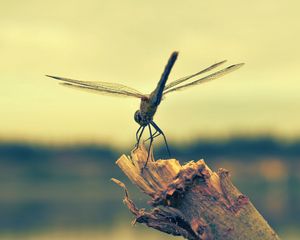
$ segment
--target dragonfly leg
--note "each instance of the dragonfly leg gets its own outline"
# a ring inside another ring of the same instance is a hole
[[[137,142],[135,147],[138,148],[140,140],[142,136],[144,130],[146,126],[140,126],[136,133],[136,138]],[[141,133],[140,131],[141,129]]]
[[[153,136],[153,139],[161,135],[161,133],[156,130],[155,129],[155,133],[151,136]],[[151,137],[150,137],[146,139],[145,142],[151,139]]]
[[[142,127],[141,124],[140,126],[136,132],[136,143],[133,150],[134,151],[138,148],[139,138],[139,133]]]
[[[169,157],[171,156],[169,148],[166,137],[165,136],[165,135],[161,129],[152,121],[150,123],[155,129],[155,130],[159,132],[160,133],[156,136],[159,136],[161,134],[163,136],[165,143],[168,153]]]
[[[144,168],[146,168],[150,155],[152,145],[153,141],[153,136],[151,128],[151,125],[150,124],[146,125],[148,126],[150,137],[150,142],[148,150],[148,154],[147,159],[142,169],[141,168],[142,172]]]
[[[138,143],[138,138],[140,130],[141,130],[142,126],[140,124],[140,126],[136,132],[136,140]]]

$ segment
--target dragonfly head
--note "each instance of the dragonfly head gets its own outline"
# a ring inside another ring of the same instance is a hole
[[[143,125],[141,124],[142,122],[142,117],[140,111],[141,110],[137,110],[134,115],[134,119],[138,124]]]
[[[140,110],[137,110],[134,115],[134,119],[139,125],[144,126],[148,124],[142,116]]]

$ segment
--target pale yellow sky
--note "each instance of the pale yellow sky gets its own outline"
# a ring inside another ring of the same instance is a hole
[[[1,1],[0,16],[0,117],[0,140],[26,140],[51,143],[96,142],[127,146],[133,143],[135,132],[138,126],[133,119],[133,115],[139,106],[139,100],[90,94],[65,88],[43,75],[49,74],[85,80],[94,80],[123,83],[148,94],[155,87],[170,54],[174,50],[179,50],[180,54],[169,79],[170,81],[195,72],[211,64],[227,58],[229,64],[245,62],[245,66],[237,71],[215,81],[198,86],[193,89],[171,94],[161,103],[155,119],[171,141],[188,140],[198,137],[215,137],[236,134],[259,134],[270,133],[285,138],[300,137],[300,85],[299,74],[300,58],[299,54],[300,30],[299,1],[240,1],[236,0],[218,1],[97,1],[93,0],[77,1],[15,1]]]

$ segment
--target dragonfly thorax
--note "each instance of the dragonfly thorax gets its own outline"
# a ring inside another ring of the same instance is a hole
[[[137,110],[134,115],[134,119],[139,125],[144,126],[148,125],[152,119],[152,118],[147,117],[142,115],[140,110]]]

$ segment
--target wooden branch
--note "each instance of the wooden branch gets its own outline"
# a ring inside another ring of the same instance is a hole
[[[136,222],[145,224],[160,231],[193,240],[196,239],[233,240],[263,240],[278,240],[279,238],[273,230],[255,208],[246,196],[242,194],[232,183],[229,177],[229,172],[224,169],[219,169],[217,173],[212,171],[202,159],[196,162],[192,161],[182,166],[176,159],[160,160],[154,161],[152,153],[149,158],[148,163],[146,168],[142,169],[147,159],[147,152],[142,144],[140,147],[131,153],[131,157],[123,155],[118,159],[116,163],[132,182],[143,192],[151,197],[149,204],[155,208],[148,212],[143,209],[138,209],[134,203],[129,197],[128,192],[124,184],[118,180],[111,179],[125,190],[125,195],[124,202],[135,217],[134,223]]]

